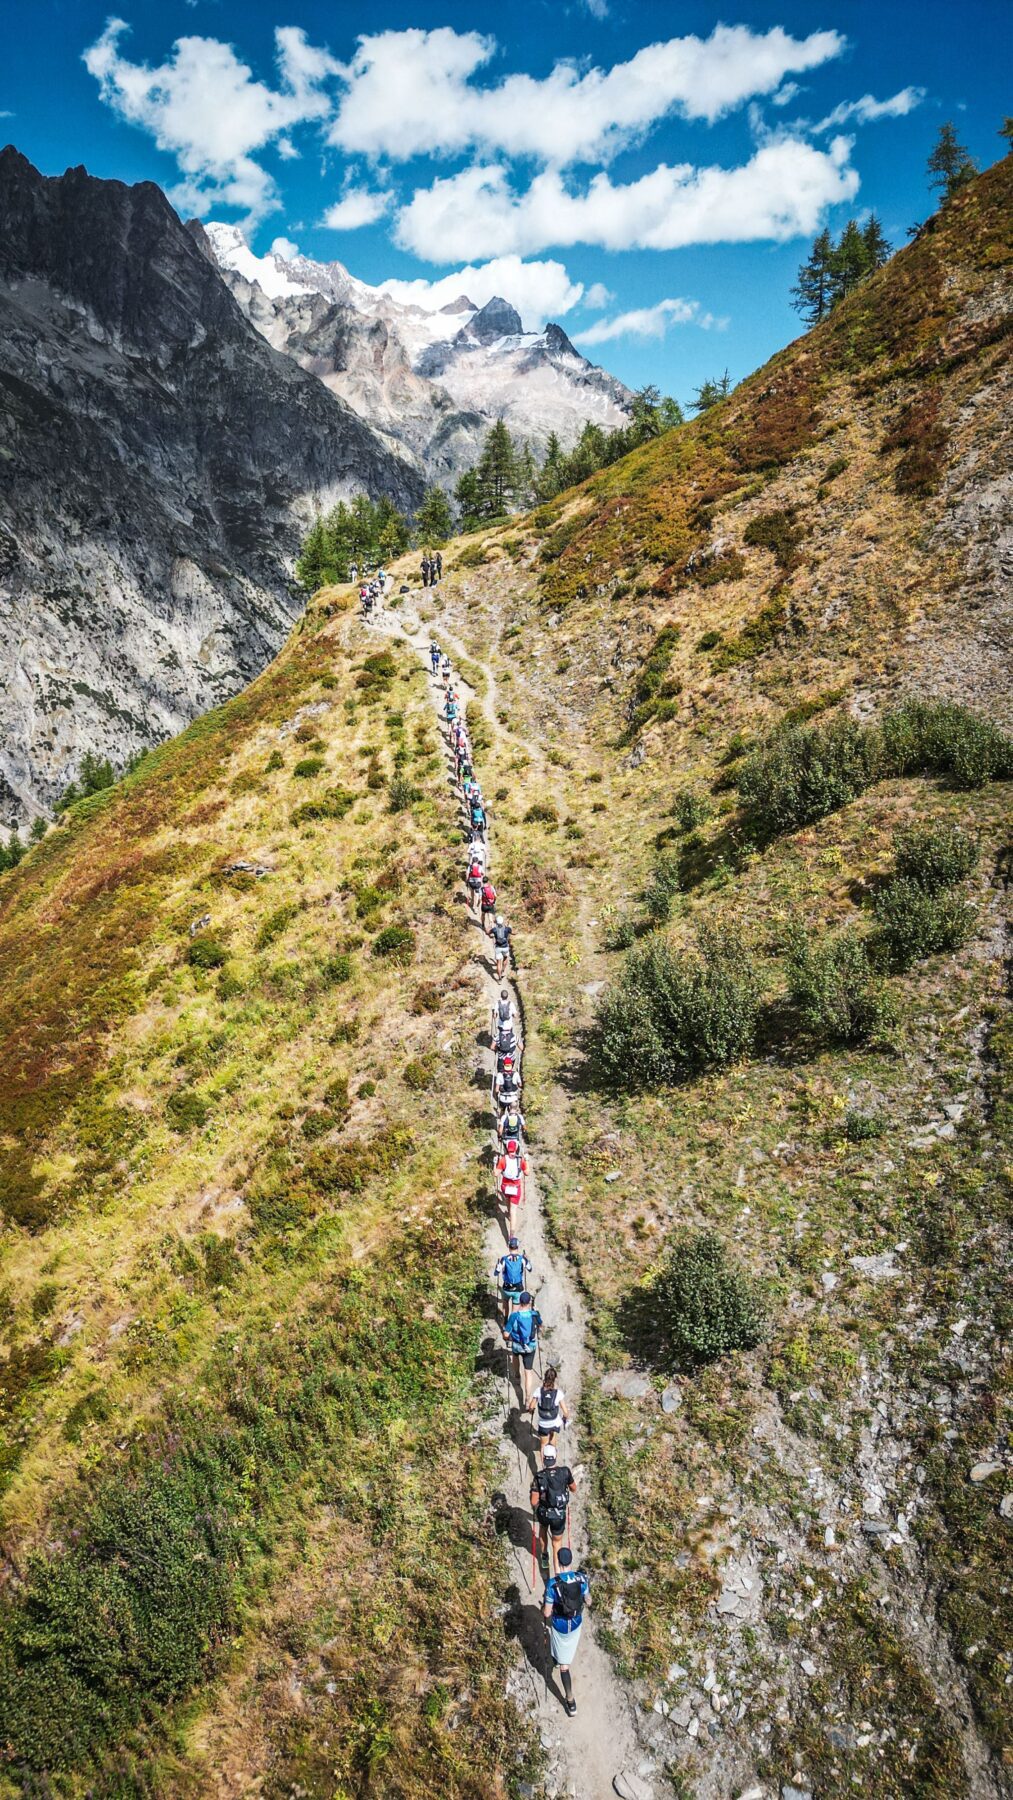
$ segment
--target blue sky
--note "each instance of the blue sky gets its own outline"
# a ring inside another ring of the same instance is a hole
[[[304,0],[124,0],[116,11],[90,0],[17,0],[7,11],[0,130],[48,174],[82,162],[96,175],[159,182],[184,214],[244,222],[258,252],[279,241],[320,259],[338,258],[365,281],[419,284],[396,290],[437,305],[464,286],[478,302],[502,290],[532,325],[555,316],[588,353],[633,385],[652,380],[684,401],[701,379],[728,367],[737,380],[799,331],[788,292],[812,232],[875,209],[894,243],[931,208],[923,166],[940,122],[949,116],[980,163],[999,155],[998,124],[1013,102],[1007,78],[1013,47],[1013,11],[1004,0],[826,0],[820,11],[801,3],[660,6],[632,0],[532,0],[513,8],[448,0],[387,0],[371,10]]]

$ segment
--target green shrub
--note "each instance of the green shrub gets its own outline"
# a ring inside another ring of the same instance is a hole
[[[301,779],[310,779],[319,774],[325,765],[324,758],[318,755],[314,755],[299,759],[295,764],[292,771],[292,778]]]
[[[767,1317],[759,1290],[746,1273],[729,1259],[723,1243],[713,1232],[684,1232],[676,1236],[653,1287],[659,1327],[680,1359],[707,1363],[732,1350],[755,1348],[763,1336]]]
[[[173,1129],[181,1134],[203,1127],[209,1117],[210,1109],[206,1101],[191,1088],[184,1087],[173,1090],[166,1103],[166,1114]]]
[[[790,930],[788,942],[787,976],[789,997],[798,1010],[805,1028],[821,1042],[855,1043],[886,1036],[893,1019],[889,999],[874,972],[865,940],[853,927],[814,943],[799,923]]]
[[[353,966],[352,957],[345,953],[336,953],[328,958],[321,964],[320,973],[322,979],[326,985],[338,985],[346,983],[353,977]]]
[[[280,769],[284,766],[284,758],[279,750],[275,749],[269,757],[265,767],[265,772],[272,773]]]
[[[404,1066],[403,1077],[404,1084],[414,1091],[423,1091],[432,1085],[436,1071],[436,1064],[433,1056],[422,1059],[412,1059]]]
[[[296,902],[287,902],[274,909],[262,922],[255,937],[254,946],[258,952],[266,949],[280,937],[300,910]]]
[[[356,891],[356,916],[363,919],[368,919],[386,903],[388,897],[376,884],[364,884]]]
[[[912,879],[898,875],[876,894],[872,907],[879,929],[878,940],[891,967],[897,970],[905,970],[915,962],[932,955],[957,950],[966,940],[974,926],[975,910],[967,900],[951,890],[929,891]]]
[[[879,728],[883,772],[895,776],[925,773],[951,776],[958,787],[974,789],[993,779],[1009,779],[1013,774],[1013,740],[993,723],[956,702],[933,700],[912,700],[884,716]]]
[[[603,941],[607,951],[621,951],[630,948],[636,940],[637,933],[634,919],[629,914],[622,914],[606,929]]]
[[[882,1121],[875,1116],[850,1109],[845,1115],[843,1126],[844,1136],[850,1143],[861,1143],[879,1138],[883,1131]]]
[[[897,835],[895,860],[897,875],[914,883],[928,893],[935,893],[958,884],[975,869],[979,856],[978,846],[967,834],[955,825],[927,824],[913,827]]]
[[[686,832],[694,830],[707,821],[713,810],[709,799],[698,791],[686,789],[677,796],[672,811],[682,831]]]
[[[853,721],[841,719],[824,726],[799,725],[778,733],[747,757],[736,779],[743,800],[761,831],[795,830],[850,802],[870,785],[876,774],[874,750],[869,733]]]
[[[627,735],[633,735],[651,719],[663,716],[672,709],[666,709],[665,702],[670,702],[681,690],[681,681],[668,675],[670,663],[681,634],[678,625],[668,624],[662,628],[655,639],[640,671],[633,692],[633,710]]]
[[[331,819],[341,820],[355,804],[357,796],[345,789],[338,787],[326,789],[323,794],[300,804],[291,814],[291,822],[295,827],[308,822]]]
[[[643,898],[647,917],[655,924],[664,924],[669,918],[674,897],[681,890],[681,852],[666,852],[656,857],[652,874],[645,888]]]
[[[190,941],[187,950],[187,960],[191,966],[203,970],[210,970],[221,968],[227,960],[228,954],[226,946],[216,935],[209,931],[198,932]]]
[[[539,823],[554,824],[558,823],[559,814],[557,809],[551,801],[539,801],[534,803],[529,807],[524,816],[524,823]]]
[[[722,635],[720,631],[712,628],[704,632],[698,639],[694,647],[696,652],[701,653],[714,649],[722,642]]]
[[[781,509],[756,516],[745,528],[743,542],[749,546],[765,548],[773,554],[781,570],[788,573],[797,563],[797,551],[803,535],[799,528],[794,510]]]
[[[848,468],[850,459],[844,455],[832,460],[828,465],[820,481],[820,486],[825,487],[834,481]]]
[[[400,774],[395,774],[390,781],[388,796],[388,808],[391,813],[399,813],[409,808],[419,798],[419,792],[409,779]]]
[[[752,960],[736,936],[727,931],[703,930],[694,952],[677,952],[661,937],[629,951],[620,975],[600,999],[591,1036],[591,1056],[599,1075],[611,1084],[627,1089],[676,1081],[699,1068],[725,1064],[750,1050],[755,1039],[760,990]]]
[[[372,946],[372,953],[375,957],[389,959],[403,966],[410,962],[414,956],[416,945],[415,935],[409,928],[398,925],[389,925],[379,932]]]

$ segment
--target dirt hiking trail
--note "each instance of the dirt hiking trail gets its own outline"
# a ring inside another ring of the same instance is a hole
[[[558,1673],[553,1672],[542,1613],[544,1578],[532,1561],[531,1480],[537,1468],[534,1433],[521,1411],[521,1395],[509,1376],[491,1279],[482,1352],[497,1395],[501,1425],[502,1489],[493,1499],[500,1529],[508,1544],[509,1584],[506,1594],[505,1628],[522,1654],[508,1686],[521,1711],[533,1720],[546,1760],[546,1791],[578,1800],[660,1800],[670,1789],[640,1734],[637,1704],[596,1638],[593,1587],[572,1672],[577,1715],[566,1716]],[[531,1261],[531,1289],[545,1324],[540,1363],[554,1362],[572,1421],[558,1439],[559,1462],[573,1469],[578,1486],[570,1508],[574,1567],[580,1566],[586,1549],[585,1472],[580,1461],[578,1424],[586,1320],[581,1299],[561,1259],[553,1255],[547,1240],[537,1174],[537,1156],[527,1144],[528,1174],[519,1230],[521,1247]],[[462,867],[462,914],[471,938],[482,1003],[481,1064],[475,1074],[490,1094],[495,1059],[489,1022],[501,986],[509,985],[521,1040],[529,1033],[518,969],[503,983],[496,981],[491,942],[468,907]],[[385,610],[371,621],[373,629],[405,638],[423,658],[428,674],[430,634],[410,611],[400,620]],[[489,1222],[483,1243],[487,1275],[507,1246],[507,1224],[498,1213]],[[440,708],[443,683],[430,676],[431,698],[439,716],[451,788],[458,793],[452,752]],[[455,667],[454,680],[465,711],[470,701],[483,701]],[[487,868],[495,881],[494,842],[487,826]],[[495,1122],[490,1100],[490,1149],[485,1159],[490,1165],[496,1150]],[[500,894],[499,905],[509,921],[510,895]]]

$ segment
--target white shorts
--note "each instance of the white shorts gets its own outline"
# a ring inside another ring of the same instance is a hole
[[[559,1631],[550,1624],[550,1641],[552,1657],[556,1663],[562,1666],[571,1666],[576,1654],[582,1630],[582,1624],[575,1629],[565,1633]]]

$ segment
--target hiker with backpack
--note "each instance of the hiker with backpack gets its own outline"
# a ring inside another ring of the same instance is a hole
[[[434,639],[430,644],[429,653],[432,676],[435,678],[438,672],[441,653],[437,643]]]
[[[492,1089],[492,1098],[498,1113],[503,1113],[518,1105],[522,1089],[522,1080],[513,1058],[507,1055],[494,1075]]]
[[[483,932],[488,933],[490,921],[494,920],[496,909],[496,890],[491,880],[487,877],[483,885],[481,896],[481,921]]]
[[[510,1312],[503,1326],[503,1341],[511,1362],[512,1371],[524,1406],[529,1404],[535,1359],[537,1354],[539,1333],[543,1325],[541,1315],[534,1306],[531,1294],[525,1289],[520,1294],[518,1303]]]
[[[499,1118],[497,1129],[497,1133],[501,1147],[512,1140],[521,1145],[526,1128],[524,1117],[516,1104],[512,1104],[504,1109]]]
[[[513,1222],[518,1216],[516,1211],[526,1200],[525,1180],[528,1166],[526,1158],[521,1155],[518,1141],[508,1138],[495,1164],[498,1180],[499,1198],[506,1208],[512,1233],[514,1227]]]
[[[512,1018],[498,1024],[495,1037],[495,1046],[498,1062],[508,1055],[518,1060],[524,1046],[519,1039]]]
[[[474,916],[478,918],[482,889],[485,878],[483,861],[475,855],[469,864],[466,880],[470,908]]]
[[[569,1422],[570,1417],[562,1390],[558,1386],[558,1373],[552,1364],[546,1366],[541,1382],[528,1407],[532,1417],[532,1427],[536,1434],[539,1448],[542,1453],[555,1447],[556,1436]]]
[[[567,1519],[570,1495],[576,1492],[576,1483],[570,1468],[557,1462],[557,1453],[554,1447],[547,1446],[543,1452],[543,1465],[532,1480],[530,1502],[539,1530],[539,1560],[544,1574],[549,1572],[551,1542],[553,1572],[557,1569],[567,1527]]]
[[[559,1669],[564,1695],[565,1710],[570,1718],[576,1713],[576,1703],[573,1699],[571,1669],[579,1643],[584,1611],[589,1603],[589,1582],[586,1572],[581,1568],[574,1570],[572,1551],[565,1546],[558,1551],[556,1572],[547,1583],[542,1614],[547,1623],[553,1669]]]
[[[495,959],[495,972],[497,980],[503,980],[510,960],[512,929],[506,922],[502,914],[496,913],[491,933]]]
[[[499,1258],[493,1271],[493,1281],[498,1287],[503,1321],[505,1325],[515,1304],[519,1302],[531,1272],[531,1262],[520,1248],[518,1238],[514,1234],[509,1238],[507,1251]]]

